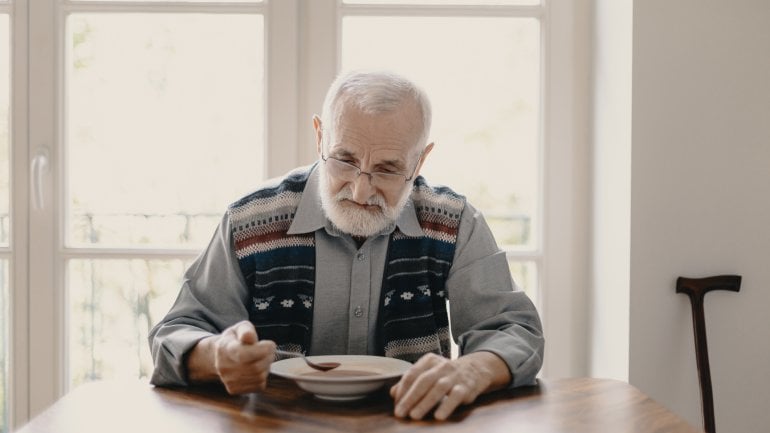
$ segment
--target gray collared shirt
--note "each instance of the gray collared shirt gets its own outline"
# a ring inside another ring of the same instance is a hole
[[[448,295],[451,332],[461,354],[482,351],[494,352],[505,361],[513,377],[511,387],[532,383],[542,364],[544,339],[538,314],[528,297],[513,284],[504,251],[500,251],[484,218],[475,208],[467,204],[461,218],[453,263],[446,285]],[[316,280],[310,355],[341,354],[377,354],[375,345],[378,305],[390,233],[397,227],[409,236],[423,236],[413,204],[409,201],[396,222],[377,235],[369,237],[359,248],[352,237],[336,229],[323,213],[320,202],[318,170],[313,170],[307,183],[288,234],[315,233],[316,249]],[[186,272],[178,298],[166,316],[150,333],[150,342],[155,368],[151,381],[158,385],[187,385],[185,357],[198,341],[249,317],[247,307],[250,295],[234,253],[229,217],[225,215],[208,246]]]

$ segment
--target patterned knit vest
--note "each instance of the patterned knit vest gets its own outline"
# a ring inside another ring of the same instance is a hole
[[[293,171],[276,185],[256,191],[231,205],[228,211],[231,222],[233,242],[240,269],[251,292],[249,316],[261,339],[273,339],[281,349],[306,353],[310,349],[315,280],[315,246],[314,233],[287,235],[312,167],[306,167]],[[464,198],[447,188],[429,187],[421,176],[415,179],[412,197],[419,223],[426,236],[409,237],[397,229],[391,234],[382,284],[377,333],[379,354],[413,362],[423,355],[431,352],[450,357],[449,333],[445,283],[453,260],[459,222],[465,203]]]

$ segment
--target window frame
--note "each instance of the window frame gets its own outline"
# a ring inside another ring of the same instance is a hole
[[[7,356],[9,379],[7,386],[6,403],[9,411],[7,415],[8,427],[12,430],[29,417],[29,352],[30,344],[27,332],[29,321],[29,257],[28,229],[30,225],[28,208],[29,204],[28,175],[29,177],[28,154],[29,131],[27,127],[29,106],[28,101],[28,14],[27,0],[12,0],[0,4],[0,13],[9,14],[10,38],[10,130],[9,143],[10,179],[9,183],[11,223],[9,245],[0,249],[0,256],[9,261],[9,317],[5,318],[8,322],[8,347],[11,353]]]

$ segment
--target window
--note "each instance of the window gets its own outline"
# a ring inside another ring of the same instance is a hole
[[[422,171],[430,183],[450,185],[484,213],[507,257],[516,282],[539,304],[547,322],[547,297],[543,288],[550,268],[558,268],[549,254],[549,226],[568,217],[549,217],[549,127],[555,127],[548,90],[554,77],[546,68],[554,46],[547,44],[555,4],[531,0],[440,1],[388,0],[165,1],[91,0],[44,2],[0,0],[0,310],[0,433],[22,423],[72,387],[92,379],[148,377],[151,367],[146,334],[174,301],[185,269],[209,240],[228,203],[256,187],[263,180],[316,160],[311,122],[332,79],[340,70],[383,67],[401,72],[423,85],[432,99],[434,111],[432,138],[437,144]],[[23,233],[30,245],[13,243],[13,233]],[[18,347],[15,363],[9,361],[10,347]],[[569,46],[567,37],[557,47]]]

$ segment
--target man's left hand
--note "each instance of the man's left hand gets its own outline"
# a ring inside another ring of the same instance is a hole
[[[395,409],[394,414],[398,417],[409,417],[416,420],[421,419],[435,407],[434,417],[439,420],[447,419],[454,410],[462,404],[470,404],[482,393],[502,388],[508,385],[511,379],[509,369],[503,360],[491,352],[474,352],[454,360],[450,360],[435,354],[428,354],[419,359],[402,377],[400,381],[389,390],[394,400]]]

